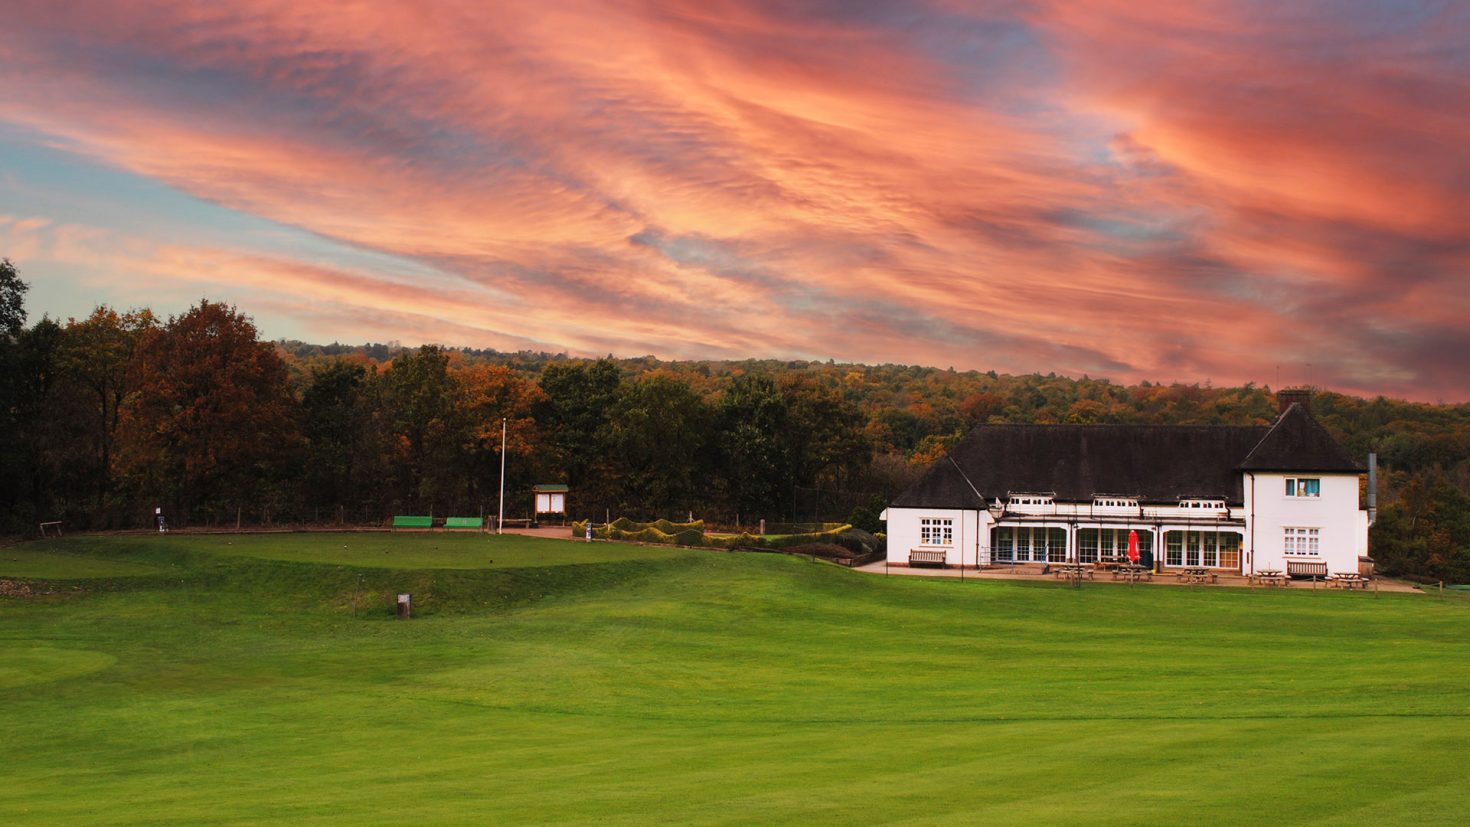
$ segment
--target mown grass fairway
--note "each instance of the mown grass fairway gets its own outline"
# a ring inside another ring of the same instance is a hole
[[[486,537],[403,536],[379,537],[402,570],[350,556],[359,535],[236,538],[204,537],[69,539],[20,547],[29,555],[54,552],[155,569],[153,574],[72,581],[52,595],[0,599],[0,701],[5,713],[5,759],[0,765],[0,823],[22,823],[836,823],[1461,823],[1470,806],[1470,609],[1464,601],[1405,595],[1035,584],[874,577],[789,557],[666,550],[647,557],[623,547]],[[577,554],[578,564],[498,568],[431,567],[462,552],[507,561],[529,542],[546,562]],[[413,590],[420,618],[392,621],[391,594]],[[0,553],[0,577],[17,564]]]

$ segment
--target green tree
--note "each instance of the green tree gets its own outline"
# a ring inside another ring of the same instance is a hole
[[[711,415],[703,399],[688,383],[664,374],[653,374],[623,385],[611,415],[611,451],[620,470],[621,513],[650,519],[660,517],[677,519],[700,506],[707,481]]]
[[[2,258],[0,262],[0,338],[12,340],[18,338],[24,326],[27,316],[24,305],[24,296],[30,286],[20,279],[18,270],[8,258]]]
[[[0,496],[12,521],[12,527],[33,527],[38,520],[55,518],[55,484],[63,449],[67,444],[57,418],[53,416],[57,377],[56,357],[62,333],[60,326],[50,319],[44,318],[30,329],[22,329],[13,343],[8,343],[3,357],[6,364],[6,431],[0,438],[0,457],[6,470],[0,477]]]
[[[121,313],[105,305],[97,307],[84,321],[70,320],[64,329],[57,357],[57,365],[68,392],[66,400],[76,407],[76,440],[79,450],[75,461],[70,464],[74,474],[89,491],[94,522],[107,523],[104,511],[109,497],[113,492],[113,463],[123,403],[135,384],[134,356],[145,335],[158,325],[150,310]],[[57,411],[58,418],[66,419],[66,411]]]
[[[548,365],[540,377],[539,385],[544,394],[536,415],[545,439],[546,462],[551,476],[564,476],[578,501],[590,506],[600,504],[611,507],[616,496],[617,481],[609,463],[610,426],[609,419],[622,379],[616,362],[609,358],[586,363]]]
[[[301,413],[306,455],[303,495],[312,506],[338,507],[358,503],[359,470],[370,452],[367,440],[371,428],[365,419],[368,412],[364,403],[367,372],[363,366],[343,359],[337,359],[312,370],[309,384],[302,394]]]
[[[394,441],[394,464],[398,473],[398,492],[402,500],[401,507],[432,508],[437,501],[452,496],[452,474],[464,436],[455,409],[456,385],[449,372],[449,356],[441,347],[426,345],[411,353],[405,352],[396,356],[383,376],[385,416]]]
[[[719,401],[717,442],[724,487],[729,503],[743,519],[785,514],[791,474],[787,443],[784,433],[787,426],[787,408],[775,381],[768,375],[744,374],[735,378]]]

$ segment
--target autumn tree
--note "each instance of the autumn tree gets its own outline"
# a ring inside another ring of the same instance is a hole
[[[544,393],[535,383],[504,366],[474,365],[455,370],[459,444],[458,464],[462,471],[469,503],[486,502],[499,486],[502,421],[505,420],[507,492],[518,492],[529,486],[532,467],[527,460],[534,454],[540,441],[539,429],[533,413],[544,400]]]
[[[299,440],[294,400],[289,391],[285,364],[271,345],[260,341],[253,322],[231,306],[206,300],[159,328],[146,331],[133,359],[137,385],[124,403],[118,443],[119,465],[140,495],[158,497],[173,505],[177,520],[227,512],[228,506],[279,501],[284,476]]]

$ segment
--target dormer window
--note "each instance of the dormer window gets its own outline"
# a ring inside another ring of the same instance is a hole
[[[1287,477],[1285,481],[1285,495],[1289,497],[1304,498],[1315,498],[1320,497],[1320,478],[1301,478]]]
[[[1013,507],[1021,507],[1054,506],[1054,495],[1048,494],[1012,494],[1009,498],[1009,505]]]
[[[1191,498],[1180,500],[1179,505],[1180,509],[1197,510],[1224,511],[1226,507],[1224,500],[1201,499]]]
[[[1095,496],[1093,504],[1093,508],[1124,509],[1134,509],[1139,507],[1139,502],[1137,498],[1118,497],[1106,496]]]

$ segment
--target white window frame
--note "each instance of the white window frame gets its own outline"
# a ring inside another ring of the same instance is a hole
[[[1179,502],[1180,509],[1196,509],[1222,511],[1225,510],[1225,502],[1221,500],[1197,499],[1184,499]]]
[[[1320,557],[1320,528],[1314,527],[1301,527],[1291,526],[1284,528],[1284,542],[1283,547],[1285,556]]]
[[[953,518],[935,518],[921,518],[920,525],[920,545],[953,547]]]
[[[1320,498],[1321,494],[1321,479],[1308,477],[1286,477],[1285,482],[1285,496],[1294,499],[1300,499],[1307,498],[1311,499]],[[1306,493],[1310,487],[1312,493]]]

